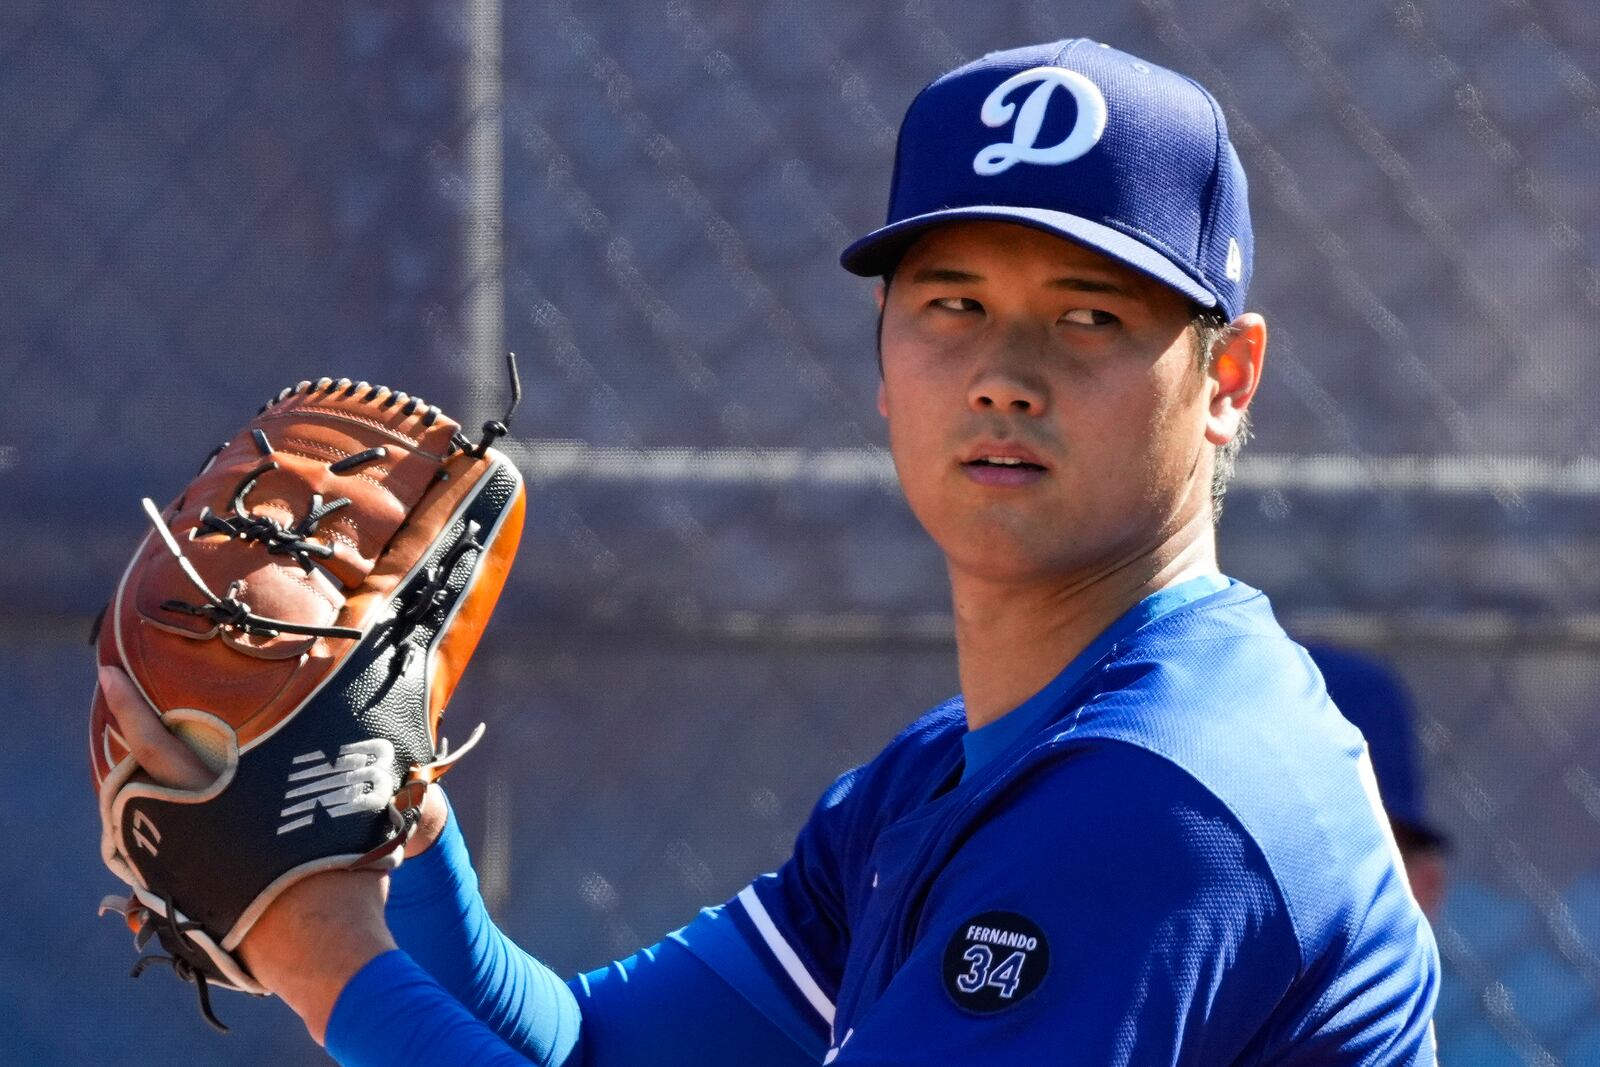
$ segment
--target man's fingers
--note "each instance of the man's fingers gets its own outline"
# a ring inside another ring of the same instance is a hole
[[[125,673],[115,666],[100,666],[99,684],[118,729],[141,768],[159,784],[175,788],[198,789],[208,785],[216,776],[186,744],[168,730]]]

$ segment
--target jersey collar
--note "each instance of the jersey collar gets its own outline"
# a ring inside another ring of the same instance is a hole
[[[965,759],[961,781],[966,781],[1013,743],[1029,733],[1057,708],[1059,698],[1075,686],[1119,642],[1142,627],[1186,605],[1227,588],[1231,580],[1219,574],[1210,574],[1189,579],[1148,595],[1110,625],[1041,690],[1018,707],[977,730],[968,732],[962,737]]]

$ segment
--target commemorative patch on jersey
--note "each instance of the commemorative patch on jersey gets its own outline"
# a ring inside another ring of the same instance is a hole
[[[943,977],[946,990],[957,1005],[972,1012],[989,1013],[1003,1010],[1023,1000],[1041,985],[1049,966],[1049,950],[1043,930],[1029,918],[1013,912],[989,911],[962,922],[949,940],[943,959]]]

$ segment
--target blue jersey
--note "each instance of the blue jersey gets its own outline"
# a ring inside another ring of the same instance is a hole
[[[687,946],[737,988],[789,987],[788,1007],[768,1007],[793,1030],[810,1025],[828,1036],[829,1056],[850,1064],[954,1062],[1430,1064],[1438,963],[1431,933],[1411,895],[1381,810],[1361,736],[1335,710],[1310,659],[1276,624],[1265,595],[1239,583],[1218,589],[1201,579],[1155,595],[1124,617],[1028,703],[990,726],[969,734],[959,698],[920,718],[871,763],[842,777],[820,800],[786,865],[684,931]]]
[[[386,1063],[396,1047],[427,1049],[433,1061],[583,1065],[1039,1063],[1126,1064],[1433,1064],[1431,1019],[1438,981],[1437,949],[1405,881],[1359,733],[1337,714],[1308,655],[1284,635],[1259,591],[1206,577],[1155,594],[1133,608],[1022,707],[971,733],[959,699],[932,710],[894,740],[876,760],[841,777],[817,804],[787,863],[654,947],[563,986],[488,924],[457,830],[396,873],[389,918],[401,948],[357,974],[335,1008],[327,1046],[343,1063]]]

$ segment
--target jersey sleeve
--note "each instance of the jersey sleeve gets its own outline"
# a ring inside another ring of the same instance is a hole
[[[849,945],[850,929],[844,880],[848,875],[853,821],[852,794],[860,769],[841,776],[822,796],[796,840],[794,852],[778,871],[758,878],[720,909],[708,909],[680,933],[683,945],[817,1061],[831,1043],[836,999]]]
[[[798,1042],[742,991],[738,991],[687,949],[678,933],[630,957],[574,979],[571,984],[583,1017],[582,1057],[565,1067],[742,1067],[751,1063],[770,1067],[798,1067],[818,1063],[825,1045],[817,1041]]]
[[[826,1062],[858,1066],[939,1062],[1078,1062],[1106,1065],[1231,1063],[1240,1057],[1292,980],[1301,962],[1292,923],[1261,853],[1218,799],[1166,760],[1129,744],[1094,741],[1009,784],[935,881],[900,966],[881,998],[838,1039]]]

